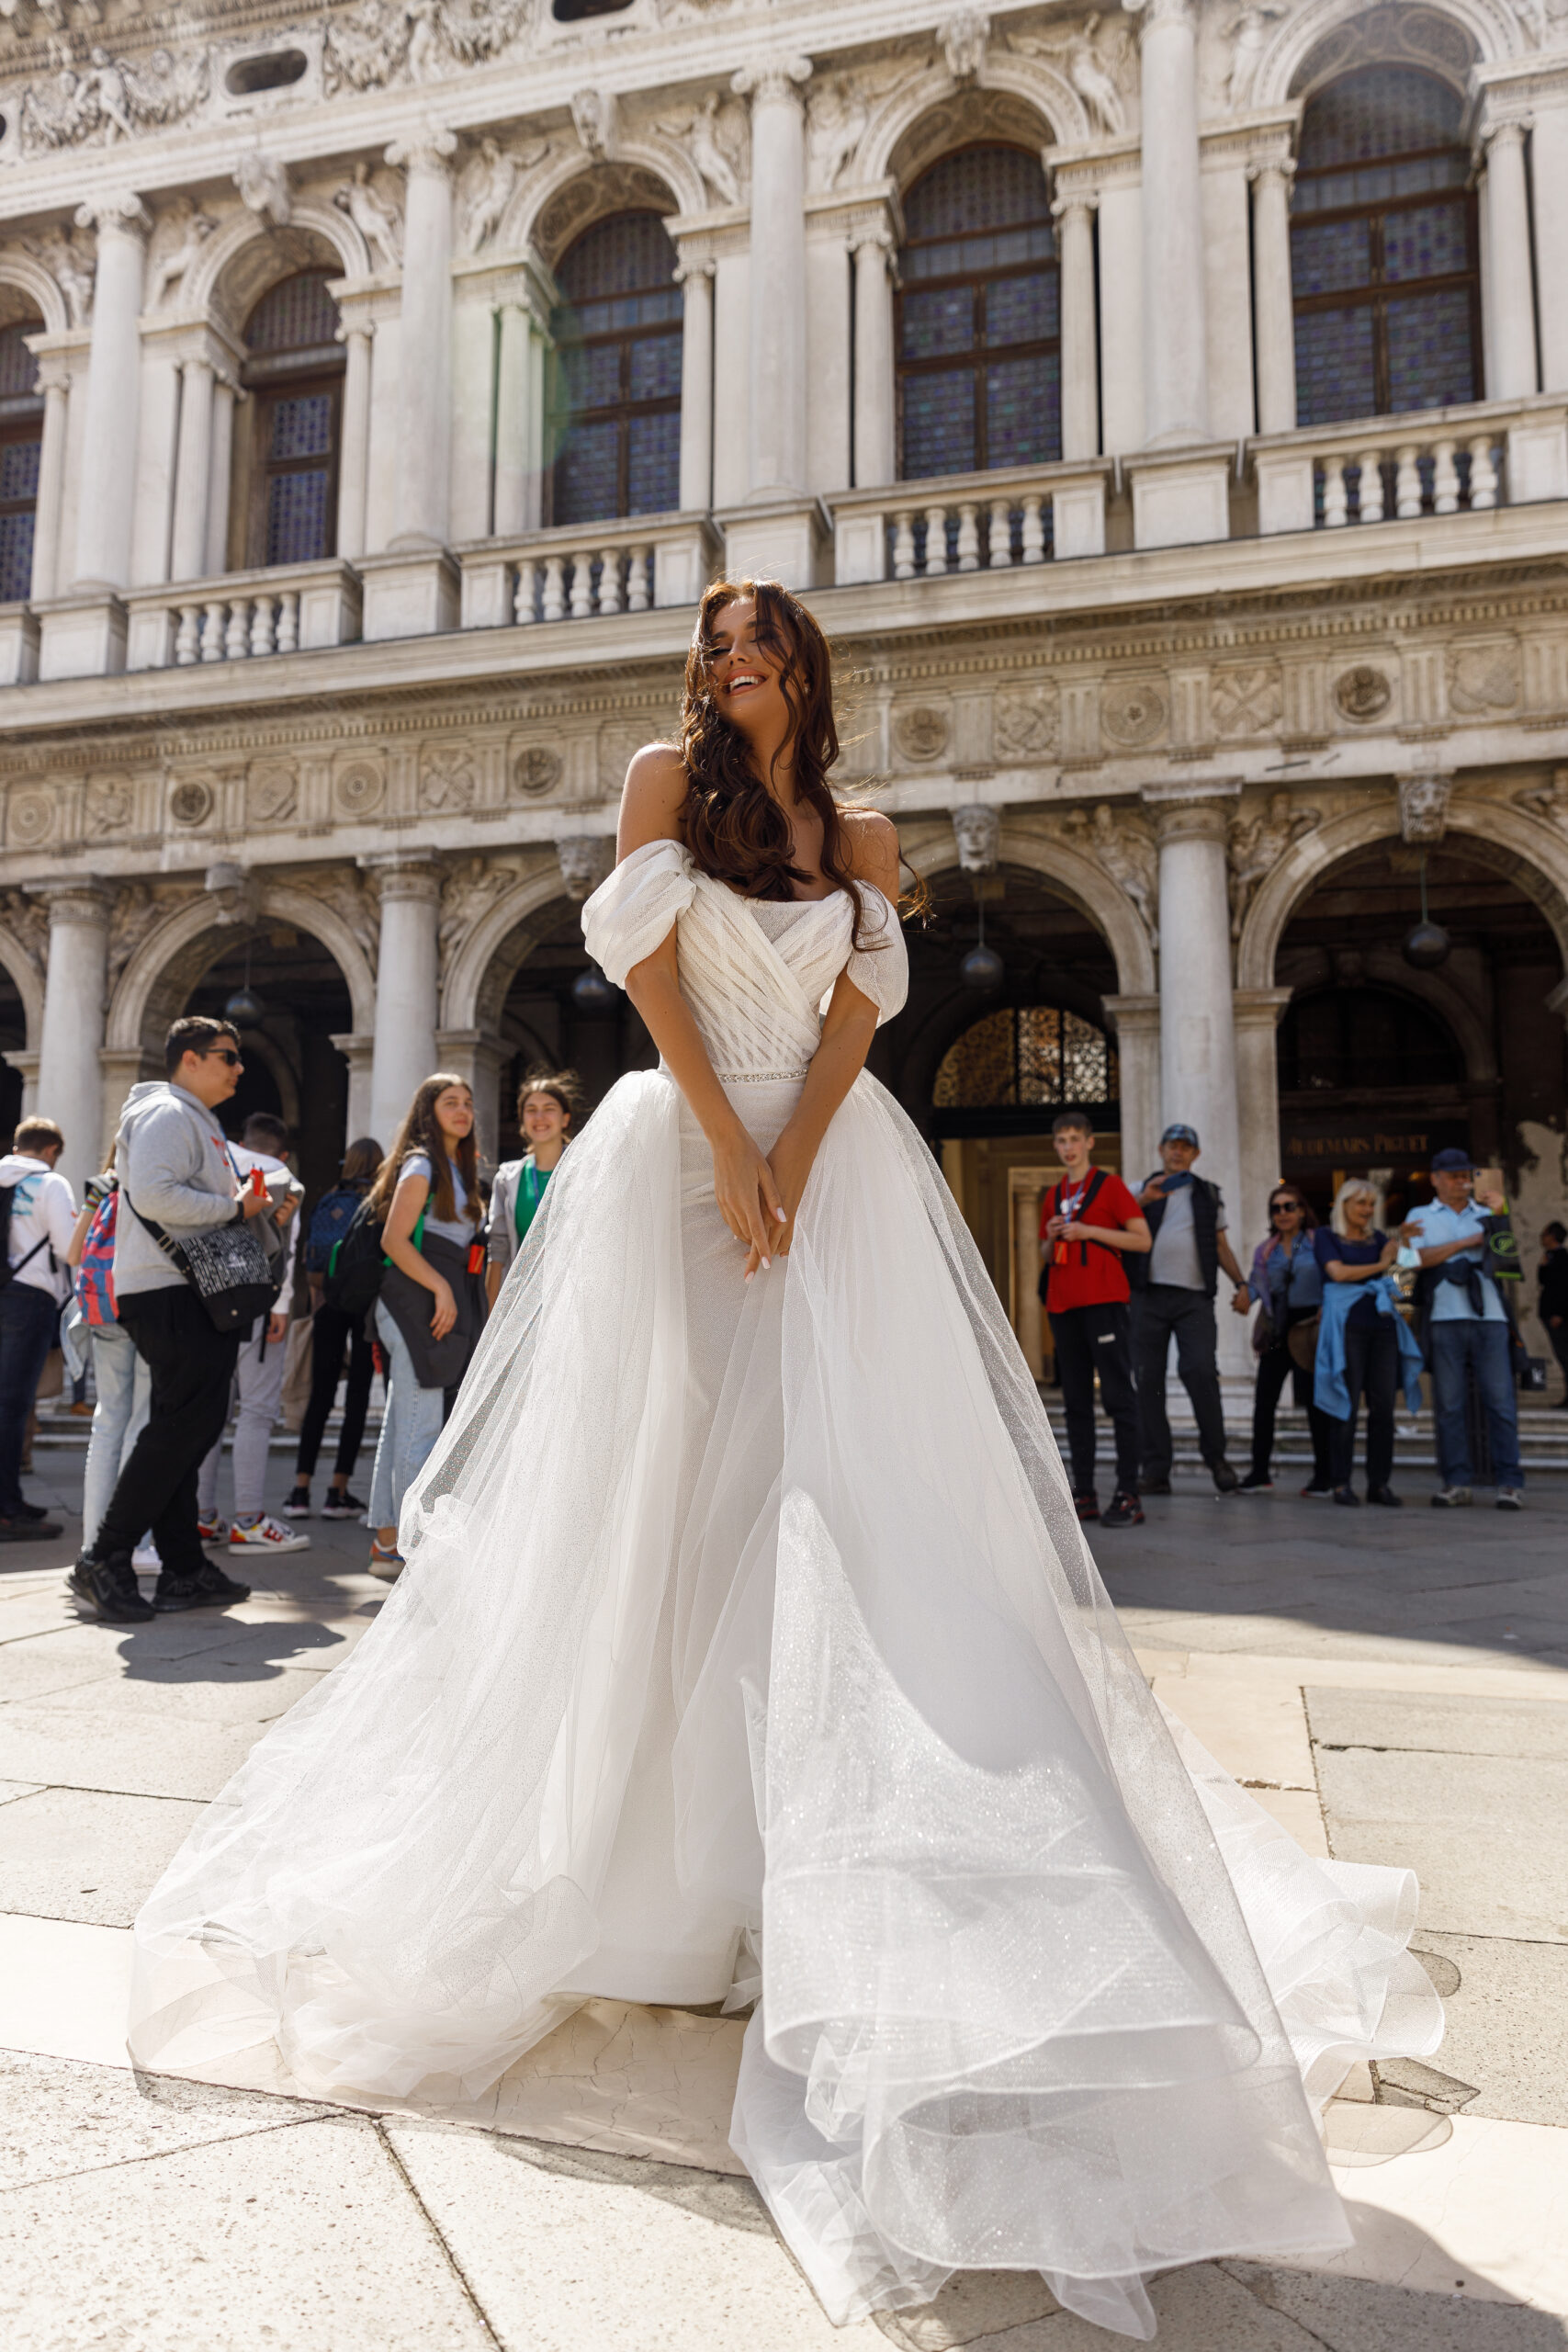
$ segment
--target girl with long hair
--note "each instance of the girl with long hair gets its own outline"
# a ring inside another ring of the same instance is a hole
[[[336,1184],[322,1196],[312,1213],[304,1253],[311,1311],[311,1385],[300,1428],[294,1487],[283,1508],[288,1518],[310,1516],[310,1487],[327,1420],[335,1399],[346,1351],[348,1366],[342,1423],[333,1470],[321,1514],[327,1519],[364,1519],[367,1505],[349,1489],[363,1438],[374,1369],[372,1346],[365,1320],[326,1304],[323,1289],[333,1247],[344,1238],[354,1216],[378,1173],[385,1155],[375,1137],[362,1137],[348,1145]]]
[[[502,1163],[496,1172],[490,1203],[488,1293],[491,1306],[543,1201],[546,1187],[570,1139],[570,1132],[581,1101],[581,1084],[575,1071],[540,1067],[529,1069],[519,1090],[515,1110],[525,1149],[518,1159]]]
[[[383,1219],[383,1248],[389,1263],[375,1309],[375,1327],[384,1354],[387,1403],[372,1475],[369,1514],[373,1533],[369,1564],[372,1574],[393,1582],[401,1570],[397,1532],[405,1496],[435,1444],[484,1323],[485,1307],[479,1233],[483,1221],[472,1093],[463,1079],[442,1071],[423,1080],[369,1191],[370,1214]]]
[[[309,2095],[473,2100],[584,1999],[754,2007],[741,2056],[730,2140],[835,2322],[929,2301],[956,2267],[1037,2268],[1072,2310],[1134,2336],[1154,2333],[1145,2274],[1217,2255],[1280,2256],[1350,2242],[1312,2115],[1357,2056],[1434,2049],[1441,2009],[1407,1943],[1416,1905],[1410,1875],[1312,1860],[1160,1710],[1122,1633],[1089,1554],[1035,1384],[927,1144],[863,1065],[875,1031],[907,993],[893,826],[834,799],[830,667],[812,614],[774,583],[742,581],[705,595],[688,663],[680,748],[651,745],[630,763],[615,871],[583,909],[588,952],[642,1012],[662,1059],[616,1083],[554,1173],[452,1415],[403,1511],[404,1577],[344,1667],[268,1736],[174,1862],[139,1919],[132,2057],[165,2068],[274,2037]]]
[[[1257,1361],[1250,1468],[1239,1483],[1242,1493],[1269,1491],[1273,1485],[1271,1463],[1279,1399],[1288,1378],[1293,1381],[1292,1397],[1305,1408],[1314,1458],[1313,1476],[1301,1492],[1303,1498],[1319,1498],[1331,1493],[1330,1420],[1317,1407],[1312,1392],[1312,1351],[1322,1299],[1323,1272],[1314,1250],[1316,1216],[1305,1196],[1292,1184],[1276,1183],[1269,1200],[1269,1232],[1255,1250],[1247,1283],[1233,1301],[1235,1311],[1247,1314],[1256,1303],[1260,1308],[1252,1340]]]

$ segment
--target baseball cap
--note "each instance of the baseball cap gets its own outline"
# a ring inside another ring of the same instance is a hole
[[[1173,1123],[1165,1127],[1160,1139],[1162,1144],[1171,1141],[1182,1142],[1190,1145],[1195,1149],[1201,1148],[1200,1138],[1196,1130],[1190,1124]]]
[[[1472,1155],[1467,1151],[1452,1146],[1435,1152],[1430,1164],[1431,1172],[1468,1173],[1472,1170],[1474,1164]]]

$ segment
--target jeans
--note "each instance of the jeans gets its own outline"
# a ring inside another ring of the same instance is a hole
[[[93,1419],[85,1472],[83,1505],[83,1545],[90,1552],[121,1471],[147,1419],[150,1403],[150,1373],[127,1332],[117,1323],[90,1327],[90,1343],[97,1400]]]
[[[1474,1483],[1466,1414],[1468,1369],[1473,1369],[1487,1424],[1494,1474],[1498,1487],[1519,1488],[1524,1484],[1519,1457],[1516,1398],[1507,1324],[1472,1317],[1430,1322],[1428,1335],[1439,1458],[1448,1485],[1465,1487]]]
[[[16,1519],[22,1501],[20,1469],[28,1424],[46,1361],[58,1331],[61,1308],[51,1294],[24,1280],[13,1279],[0,1293],[0,1519]]]
[[[1279,1400],[1287,1380],[1295,1374],[1295,1393],[1298,1402],[1306,1378],[1294,1363],[1283,1340],[1266,1348],[1258,1362],[1252,1434],[1251,1475],[1258,1479],[1269,1476],[1274,1441]],[[1330,1433],[1333,1425],[1308,1395],[1305,1407],[1314,1457],[1313,1484],[1322,1487],[1332,1484]]]
[[[197,1575],[205,1564],[197,1526],[197,1476],[203,1460],[220,1438],[226,1419],[238,1344],[236,1336],[219,1334],[194,1292],[183,1284],[119,1296],[118,1317],[150,1372],[150,1416],[119,1475],[92,1550],[98,1560],[131,1552],[150,1526],[165,1575],[175,1578]]]
[[[1179,1374],[1196,1414],[1201,1458],[1212,1468],[1225,1457],[1225,1432],[1217,1366],[1214,1304],[1204,1293],[1180,1286],[1153,1283],[1134,1297],[1134,1349],[1143,1447],[1143,1476],[1149,1480],[1169,1479],[1174,1451],[1166,1407],[1168,1351],[1172,1332],[1177,1337]]]
[[[1343,1420],[1330,1419],[1332,1481],[1336,1487],[1351,1485],[1358,1407],[1364,1392],[1366,1401],[1366,1469],[1369,1490],[1385,1489],[1391,1483],[1394,1447],[1394,1419],[1399,1389],[1400,1363],[1397,1338],[1392,1317],[1379,1315],[1372,1328],[1348,1321],[1345,1329],[1346,1384],[1351,1402],[1350,1417]]]
[[[387,1401],[371,1482],[368,1514],[371,1529],[398,1525],[406,1494],[434,1447],[446,1419],[446,1391],[419,1385],[406,1343],[392,1316],[379,1302],[375,1310],[377,1331],[387,1357]]]
[[[363,1438],[374,1370],[372,1347],[362,1317],[353,1317],[323,1305],[316,1310],[313,1323],[310,1396],[301,1424],[296,1468],[297,1479],[308,1482],[314,1474],[325,1425],[334,1401],[345,1345],[348,1351],[348,1373],[342,1425],[333,1473],[346,1479],[354,1471]]]
[[[1130,1492],[1135,1488],[1138,1471],[1138,1430],[1136,1399],[1133,1380],[1128,1310],[1125,1303],[1105,1302],[1049,1314],[1065,1408],[1075,1494],[1094,1492],[1096,1444],[1094,1379],[1099,1373],[1101,1401],[1112,1423],[1115,1438],[1117,1490]]]
[[[286,1365],[286,1343],[264,1343],[267,1318],[262,1317],[240,1343],[232,1388],[237,1412],[231,1452],[234,1519],[250,1521],[264,1514],[269,1439],[278,1413]],[[197,1489],[200,1518],[209,1521],[216,1515],[218,1474],[221,1451],[221,1433],[201,1465]]]

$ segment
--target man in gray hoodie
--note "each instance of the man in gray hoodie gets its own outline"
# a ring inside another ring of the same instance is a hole
[[[202,1550],[197,1523],[197,1472],[225,1424],[239,1335],[218,1333],[193,1288],[148,1228],[149,1222],[175,1238],[265,1213],[268,1199],[240,1185],[216,1110],[235,1092],[243,1065],[233,1030],[207,1016],[186,1016],[172,1025],[165,1046],[166,1082],[144,1082],[132,1089],[122,1114],[116,1151],[120,1199],[116,1223],[114,1281],[118,1319],[151,1369],[151,1410],[90,1549],[85,1549],[67,1581],[85,1612],[109,1623],[146,1622],[156,1612],[224,1604],[248,1598],[249,1588],[228,1577]],[[140,1593],[131,1562],[132,1549],[151,1526],[163,1566],[152,1605]]]

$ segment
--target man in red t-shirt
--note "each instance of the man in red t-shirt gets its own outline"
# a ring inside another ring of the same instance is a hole
[[[1094,1377],[1098,1371],[1101,1398],[1115,1433],[1116,1487],[1102,1523],[1110,1527],[1141,1523],[1144,1516],[1137,1496],[1139,1433],[1132,1365],[1127,1278],[1120,1254],[1151,1249],[1150,1230],[1138,1203],[1118,1176],[1091,1165],[1094,1131],[1086,1113],[1064,1110],[1053,1123],[1053,1138],[1066,1174],[1043,1202],[1040,1233],[1043,1267],[1039,1288],[1050,1318],[1067,1425],[1075,1501],[1080,1521],[1100,1519],[1095,1483]]]

